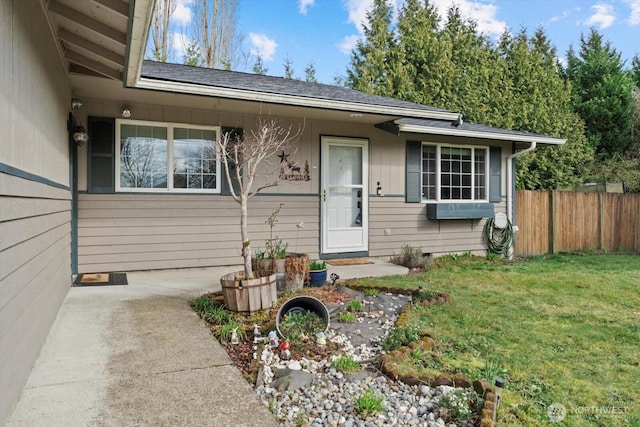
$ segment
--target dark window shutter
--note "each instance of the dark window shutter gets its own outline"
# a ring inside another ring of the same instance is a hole
[[[422,148],[422,143],[419,141],[407,141],[406,148],[406,202],[416,203],[417,202],[421,202],[421,170]]]
[[[88,117],[88,132],[89,136],[88,149],[88,193],[115,193],[115,119],[111,118]]]
[[[489,167],[490,171],[489,186],[489,202],[501,202],[502,198],[501,187],[501,165],[502,147],[490,147],[490,163]]]
[[[223,136],[228,134],[232,141],[241,139],[243,135],[243,128],[222,127],[221,131]],[[218,174],[221,180],[221,194],[226,195],[230,195],[231,193],[225,169],[221,159],[221,170]],[[232,175],[234,172],[235,165],[229,164],[229,170]]]

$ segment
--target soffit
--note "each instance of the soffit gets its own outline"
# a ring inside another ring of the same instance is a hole
[[[68,73],[73,73],[96,76],[122,81],[127,51],[127,34],[129,27],[130,4],[128,0],[42,0],[52,30],[59,43],[59,51]]]

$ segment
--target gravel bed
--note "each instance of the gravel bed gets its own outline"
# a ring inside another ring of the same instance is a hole
[[[321,361],[303,358],[289,361],[280,360],[278,352],[265,345],[260,356],[261,367],[258,376],[256,391],[261,401],[271,410],[282,425],[316,427],[325,426],[350,427],[399,426],[452,427],[456,424],[446,424],[438,415],[439,411],[438,404],[442,396],[454,389],[445,386],[431,387],[425,385],[413,386],[390,380],[377,372],[367,369],[368,363],[381,354],[382,349],[379,344],[395,321],[405,301],[403,297],[388,294],[365,299],[366,312],[360,314],[355,324],[335,324],[336,328],[327,330],[327,339],[340,345],[341,352]],[[355,406],[355,399],[371,389],[377,397],[382,397],[382,410],[363,419]],[[354,374],[346,375],[331,366],[331,360],[343,355],[350,356],[355,360],[362,362],[363,370]]]

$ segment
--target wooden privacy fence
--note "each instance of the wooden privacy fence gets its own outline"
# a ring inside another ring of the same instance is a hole
[[[516,224],[519,228],[515,238],[515,254],[520,255],[536,255],[563,251],[603,249],[607,250],[624,249],[640,252],[640,194],[589,193],[579,192],[517,190],[516,195]]]

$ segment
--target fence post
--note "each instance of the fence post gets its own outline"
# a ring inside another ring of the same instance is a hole
[[[599,249],[604,251],[604,229],[605,231],[604,222],[604,199],[605,193],[599,191],[599,225],[600,229],[599,240]]]
[[[548,225],[549,241],[549,253],[555,253],[556,244],[555,243],[555,194],[555,190],[549,190],[548,195],[549,193],[549,221]]]

